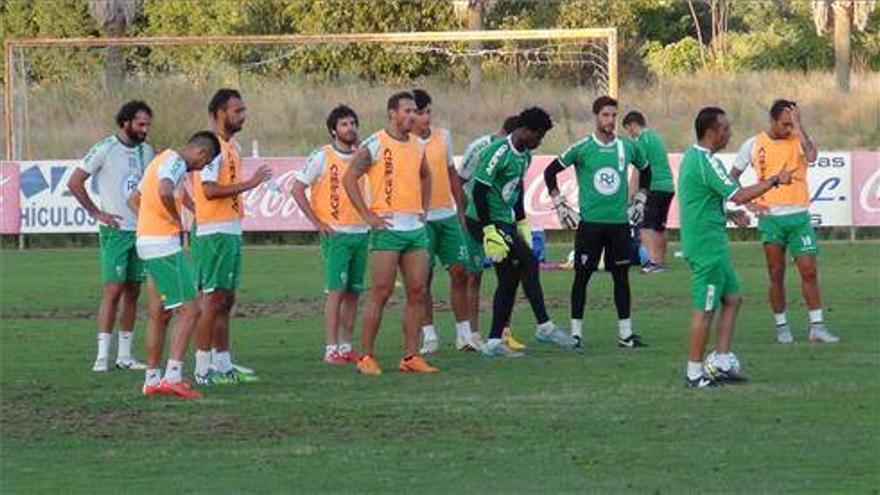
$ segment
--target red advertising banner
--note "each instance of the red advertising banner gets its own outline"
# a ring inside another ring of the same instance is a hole
[[[852,220],[854,226],[880,226],[880,152],[852,152]]]
[[[17,234],[20,230],[21,215],[20,198],[20,167],[18,163],[14,162],[0,162],[0,234]]]

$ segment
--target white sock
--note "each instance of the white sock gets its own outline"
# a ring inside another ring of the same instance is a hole
[[[630,318],[622,319],[618,320],[619,338],[623,339],[627,339],[633,334],[632,329],[632,323]]]
[[[109,355],[109,350],[112,338],[112,334],[110,333],[99,332],[97,335],[97,341],[98,345],[97,358],[99,360],[107,360]]]
[[[335,345],[326,345],[325,348],[325,356],[328,356],[336,352],[337,352],[337,346]]]
[[[703,364],[700,362],[687,361],[687,379],[694,380],[702,376],[703,372]]]
[[[432,323],[431,325],[426,325],[422,326],[422,334],[424,340],[438,340],[435,327]]]
[[[729,353],[720,353],[716,352],[716,361],[718,366],[721,370],[726,371],[731,368],[730,355]]]
[[[167,363],[165,374],[165,378],[168,382],[173,383],[178,382],[182,380],[182,370],[183,362],[175,360],[169,359]]]
[[[462,339],[470,339],[472,332],[470,321],[463,321],[461,322],[457,322],[455,325],[457,336]]]
[[[809,310],[809,317],[811,324],[822,323],[823,321],[823,312],[821,308],[814,310]]]
[[[208,374],[210,370],[211,364],[211,352],[209,351],[196,350],[195,355],[195,372],[197,375],[204,376]]]
[[[213,358],[213,366],[218,372],[222,373],[226,373],[232,370],[232,366],[230,353],[227,351],[215,351]]]
[[[145,375],[145,385],[150,386],[154,386],[158,384],[162,378],[161,369],[155,368],[151,368],[146,370]]]
[[[489,347],[494,347],[500,345],[502,341],[498,338],[490,338],[486,341]]]
[[[582,333],[583,321],[582,319],[571,319],[571,335],[573,336],[582,337]]]
[[[774,313],[774,318],[776,327],[777,326],[782,326],[787,325],[787,316],[785,312],[781,312],[783,313]]]
[[[126,361],[131,360],[131,349],[133,337],[133,332],[129,331],[119,331],[118,336],[118,342],[117,361]]]
[[[338,345],[337,349],[340,354],[344,354],[352,351],[352,344],[350,343],[343,342]]]
[[[537,330],[542,333],[547,333],[551,331],[556,327],[552,321],[553,320],[547,320],[549,321],[537,325]]]

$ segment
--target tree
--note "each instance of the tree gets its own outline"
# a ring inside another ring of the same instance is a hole
[[[127,28],[141,14],[143,7],[143,0],[91,0],[89,6],[90,12],[105,35],[112,38],[124,36]],[[125,78],[125,54],[123,48],[118,46],[109,46],[105,62],[105,78],[107,89],[114,93],[121,89]]]
[[[833,25],[834,62],[836,79],[838,90],[847,93],[850,88],[852,26],[855,26],[857,30],[862,30],[866,27],[869,16],[876,6],[876,0],[813,0],[812,5],[813,18],[817,31],[821,36],[828,29],[829,25]]]

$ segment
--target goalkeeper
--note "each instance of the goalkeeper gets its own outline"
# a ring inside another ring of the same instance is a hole
[[[493,142],[481,153],[474,175],[472,195],[473,201],[469,202],[466,213],[466,221],[469,234],[483,246],[486,256],[492,260],[498,281],[493,303],[493,310],[490,334],[483,352],[486,356],[519,357],[523,354],[508,347],[502,340],[504,326],[510,319],[520,281],[537,321],[536,338],[540,341],[570,347],[575,343],[568,334],[553,323],[546,311],[537,262],[532,253],[532,234],[525,215],[523,193],[523,178],[531,160],[531,151],[537,147],[552,124],[550,117],[543,109],[532,107],[520,113],[517,128],[505,138]]]
[[[605,268],[613,275],[614,299],[618,317],[618,345],[627,349],[645,346],[638,334],[633,332],[631,317],[631,298],[628,274],[631,261],[631,223],[638,225],[644,214],[644,191],[637,193],[632,205],[628,208],[627,166],[635,164],[634,183],[643,184],[649,170],[642,152],[631,140],[616,135],[617,101],[608,96],[600,96],[593,104],[592,110],[595,118],[595,132],[570,146],[545,169],[544,179],[563,228],[574,228],[577,217],[559,191],[556,175],[569,166],[574,166],[579,192],[580,220],[577,224],[574,265],[575,275],[571,293],[571,333],[578,347],[583,343],[583,319],[588,284],[604,252]]]

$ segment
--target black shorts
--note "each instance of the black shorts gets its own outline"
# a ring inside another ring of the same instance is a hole
[[[495,222],[495,226],[501,234],[509,248],[508,256],[500,264],[509,263],[514,265],[518,265],[524,262],[532,263],[537,262],[532,249],[523,238],[515,225]],[[470,218],[466,218],[466,225],[468,233],[477,243],[482,244],[483,240],[483,227],[481,223]]]
[[[574,261],[575,269],[583,269],[596,270],[600,259],[604,250],[605,269],[610,270],[616,266],[627,266],[632,263],[633,245],[632,231],[629,224],[610,224],[586,222],[579,222],[575,240],[575,257]]]
[[[666,225],[669,212],[674,193],[670,192],[656,191],[649,191],[646,202],[644,219],[640,227],[646,229],[661,232],[666,231]]]

